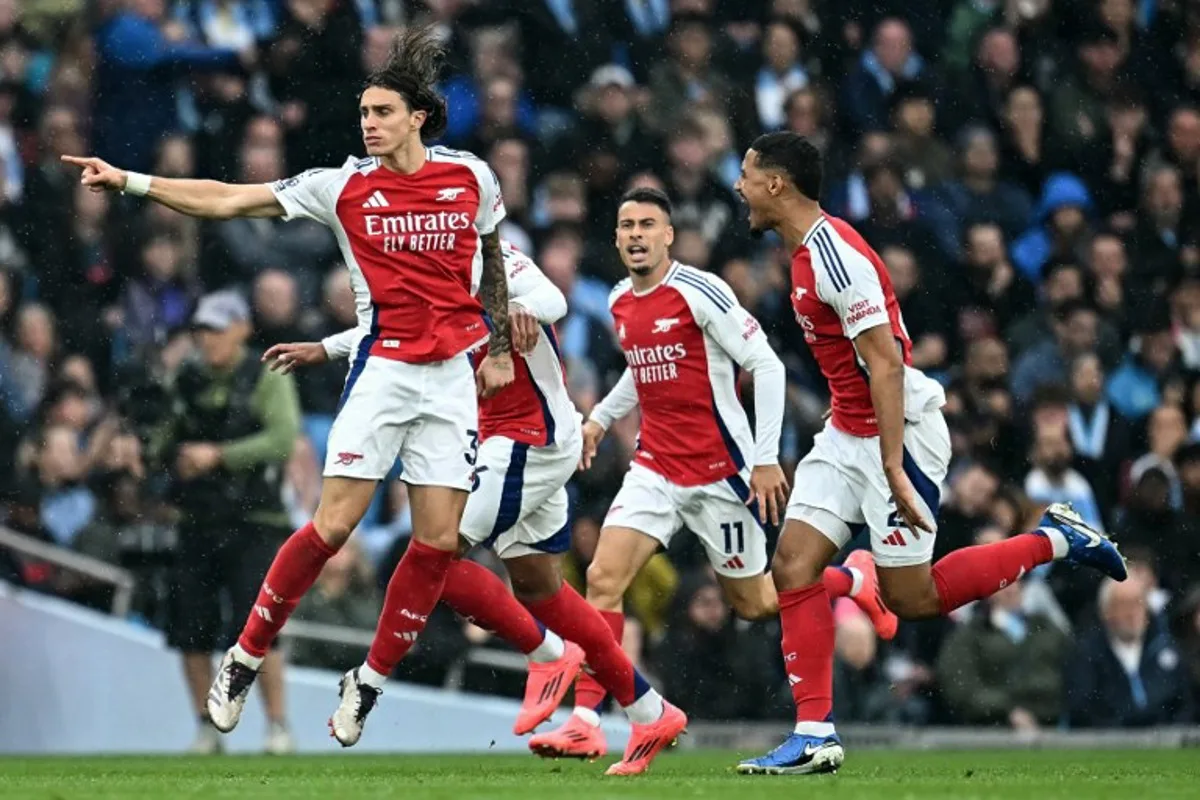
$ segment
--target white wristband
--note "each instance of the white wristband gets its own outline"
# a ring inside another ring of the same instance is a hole
[[[123,193],[134,196],[143,196],[147,194],[151,185],[151,176],[144,174],[130,171],[126,173],[127,177],[126,184]]]

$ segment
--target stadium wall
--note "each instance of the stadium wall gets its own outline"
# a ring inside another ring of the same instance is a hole
[[[175,753],[185,751],[196,733],[177,653],[166,648],[162,634],[60,600],[0,583],[0,754]],[[510,732],[519,705],[510,700],[394,683],[388,686],[355,752],[524,752],[526,742]],[[342,749],[328,736],[326,721],[336,703],[339,674],[324,670],[293,668],[288,673],[287,698],[290,724],[300,752],[334,752]],[[266,732],[258,693],[253,693],[239,728],[224,739],[229,752],[258,752]],[[621,751],[629,730],[618,718],[605,722],[611,750]],[[566,717],[561,710],[554,724]]]

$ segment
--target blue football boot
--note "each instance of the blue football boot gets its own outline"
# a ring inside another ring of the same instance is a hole
[[[1041,521],[1041,528],[1052,527],[1064,535],[1069,545],[1069,549],[1064,561],[1096,569],[1117,581],[1124,581],[1128,575],[1126,562],[1113,541],[1105,534],[1088,525],[1068,503],[1057,503],[1049,506]]]
[[[826,736],[816,736],[792,733],[784,742],[764,756],[739,763],[736,769],[739,774],[795,775],[837,772],[844,759],[844,749],[836,733]]]

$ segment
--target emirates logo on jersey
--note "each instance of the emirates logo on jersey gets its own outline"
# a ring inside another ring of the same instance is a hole
[[[632,371],[636,384],[643,385],[679,379],[677,362],[687,357],[686,347],[681,343],[665,345],[657,345],[653,347],[635,347],[625,350],[627,362]]]
[[[472,223],[472,216],[466,212],[443,211],[438,213],[364,214],[364,228],[367,237],[378,242],[384,253],[443,251],[455,250],[457,233],[468,229]]]

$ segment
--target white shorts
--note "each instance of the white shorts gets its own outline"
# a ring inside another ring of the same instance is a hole
[[[797,466],[786,516],[813,525],[839,547],[843,547],[864,525],[870,529],[871,545],[876,563],[885,567],[910,566],[930,562],[934,547],[935,533],[909,530],[898,516],[883,470],[878,436],[867,438],[851,436],[827,423],[824,430],[815,437],[812,449]],[[905,425],[903,467],[916,489],[925,516],[935,527],[942,485],[947,475],[951,454],[949,430],[940,409],[922,414],[919,420]]]
[[[483,442],[478,451],[475,487],[468,499],[460,527],[461,535],[473,544],[489,546],[503,559],[539,553],[563,553],[570,546],[569,503],[565,486],[577,469],[582,447],[582,438],[576,437],[567,442],[546,447],[531,446],[502,436],[493,436]]]
[[[470,491],[478,439],[478,412],[474,371],[466,354],[441,362],[413,364],[372,356],[353,362],[345,383],[339,409],[329,434],[324,476],[382,480],[400,457],[403,467],[401,478],[409,484],[443,486]]]
[[[668,546],[675,534],[684,526],[694,532],[705,547],[711,564],[718,574],[734,578],[752,577],[764,573],[767,567],[766,536],[762,525],[745,502],[749,497],[748,472],[715,483],[689,487],[680,486],[635,462],[629,469],[604,521],[604,527],[624,527],[638,531]]]

